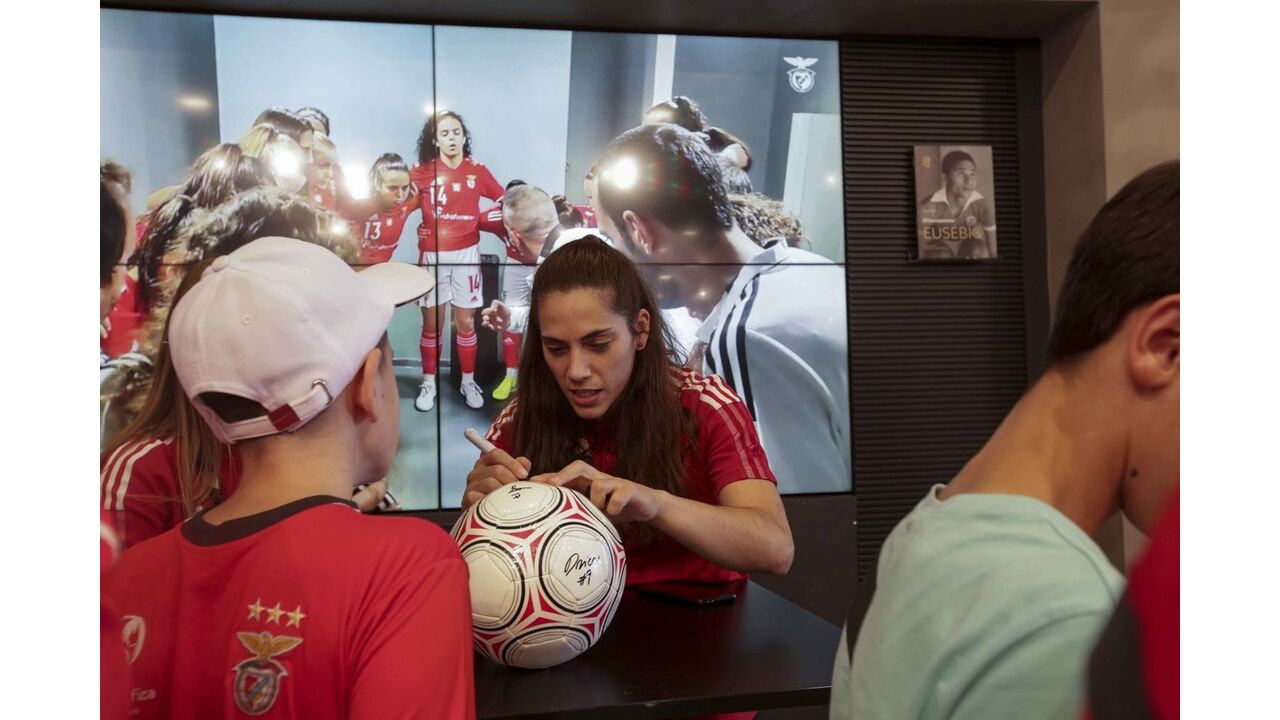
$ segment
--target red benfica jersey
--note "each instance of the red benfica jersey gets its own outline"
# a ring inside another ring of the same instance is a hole
[[[420,252],[452,251],[468,248],[479,243],[479,201],[481,197],[497,200],[503,196],[504,189],[485,166],[465,157],[457,168],[449,168],[444,162],[438,160],[427,165],[418,165],[411,169],[410,177],[418,192],[418,199],[423,212],[423,218],[418,230]]]
[[[675,372],[681,385],[681,404],[685,411],[693,415],[696,423],[696,442],[682,442],[681,450],[686,474],[686,497],[717,506],[720,491],[731,483],[747,479],[761,479],[776,483],[750,415],[741,399],[717,376],[702,376],[681,368]],[[655,543],[641,547],[627,546],[627,585],[674,581],[709,583],[728,582],[748,577],[746,573],[725,569],[704,559],[676,541],[664,536]],[[616,463],[616,447],[607,429],[600,422],[588,423],[587,440],[591,447],[591,465],[603,473],[612,474]],[[513,427],[515,405],[512,401],[492,425],[486,437],[497,446],[515,457]]]
[[[417,197],[410,197],[403,203],[387,211],[369,216],[361,228],[361,250],[360,263],[365,264],[375,264],[389,261],[395,252],[405,223],[411,213],[419,207]]]
[[[305,498],[267,512],[212,526],[200,516],[125,553],[104,584],[104,594],[120,612],[125,628],[136,628],[132,646],[125,635],[132,678],[132,718],[239,718],[249,716],[318,720],[345,718],[474,718],[472,635],[467,568],[451,538],[437,526],[414,517],[365,517],[348,501],[326,496]]]
[[[126,549],[181,525],[186,518],[181,499],[177,467],[177,442],[173,439],[152,439],[126,442],[100,458],[100,497],[104,513],[109,514],[120,544]],[[229,451],[220,465],[219,496],[226,497],[236,489],[240,469],[239,460],[235,453]]]

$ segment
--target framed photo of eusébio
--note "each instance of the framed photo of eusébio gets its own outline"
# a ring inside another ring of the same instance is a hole
[[[991,146],[928,145],[914,147],[918,254],[921,260],[981,260],[997,258],[997,228]]]

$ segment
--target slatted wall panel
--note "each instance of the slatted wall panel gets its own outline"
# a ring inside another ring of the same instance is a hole
[[[841,42],[841,68],[848,275],[848,306],[859,579],[869,570],[886,535],[934,483],[946,483],[981,446],[1019,396],[1026,382],[1017,82],[1013,47],[919,39],[901,40],[860,39]],[[946,265],[911,262],[915,252],[915,193],[912,146],[916,144],[976,144],[993,146],[999,259],[991,262]]]

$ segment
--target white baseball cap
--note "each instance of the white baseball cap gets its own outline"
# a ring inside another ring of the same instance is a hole
[[[395,307],[415,300],[430,291],[435,282],[430,270],[401,263],[380,263],[357,273],[327,248],[295,239],[270,237],[256,239],[226,256],[216,258],[172,310],[169,327],[170,353],[178,379],[188,397],[221,441],[228,443],[299,429],[326,408],[352,380],[368,352],[376,346],[386,330]],[[235,422],[224,421],[199,398],[212,391],[253,400],[267,409],[268,415]]]

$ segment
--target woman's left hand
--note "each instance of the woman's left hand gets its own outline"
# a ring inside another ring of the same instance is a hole
[[[578,490],[588,497],[592,503],[615,522],[649,522],[657,518],[662,506],[663,492],[629,480],[608,475],[599,471],[588,463],[578,460],[556,473],[546,473],[530,478],[536,481]]]

